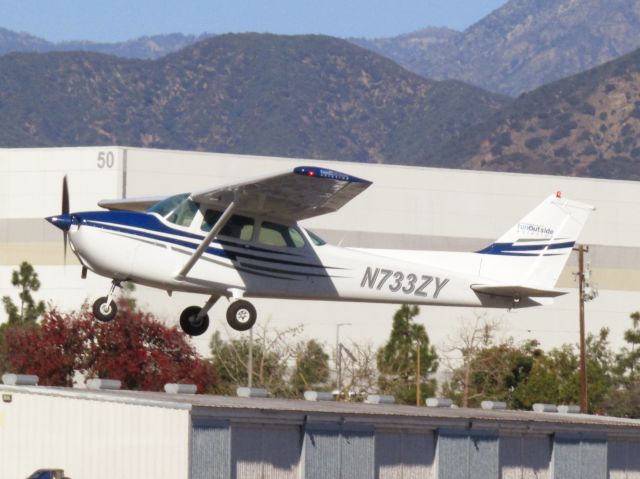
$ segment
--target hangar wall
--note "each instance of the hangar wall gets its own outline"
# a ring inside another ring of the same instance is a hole
[[[597,205],[580,241],[591,246],[590,262],[601,296],[586,305],[587,331],[595,333],[602,327],[610,327],[613,346],[623,345],[623,333],[630,325],[629,314],[640,307],[640,195],[640,182],[633,182],[351,163],[116,147],[0,150],[0,295],[17,295],[9,283],[11,270],[23,259],[35,264],[44,286],[38,297],[53,300],[67,309],[106,293],[109,280],[92,275],[82,282],[75,258],[68,258],[69,266],[63,267],[61,234],[41,218],[59,212],[61,180],[65,172],[69,178],[72,210],[95,209],[98,200],[123,196],[154,195],[190,191],[281,171],[305,163],[341,170],[374,181],[373,186],[336,213],[307,220],[303,223],[330,241],[344,246],[417,249],[476,250],[491,242],[549,194],[560,190],[567,197]],[[571,274],[577,270],[573,257],[558,284],[571,293],[558,299],[553,306],[508,312],[496,310],[480,311],[463,308],[423,307],[419,320],[425,324],[432,340],[440,345],[448,341],[460,318],[473,318],[475,314],[486,314],[502,323],[504,335],[539,340],[546,349],[577,340],[578,321],[576,285]],[[335,324],[346,321],[353,324],[341,330],[344,339],[379,344],[387,337],[395,305],[255,300],[260,319],[276,327],[304,324],[306,334],[334,344]],[[136,293],[141,303],[172,323],[183,307],[204,302],[204,298],[180,293],[168,298],[164,293],[140,287]],[[214,327],[223,330],[225,302],[221,301],[212,309]],[[201,352],[208,351],[209,334],[194,340]],[[0,321],[4,320],[4,311],[0,311]]]
[[[125,391],[92,391],[73,389],[0,385],[0,477],[25,477],[39,467],[63,468],[71,479],[153,478],[226,479],[372,479],[492,479],[640,479],[640,421],[582,415],[515,411],[495,411],[349,403],[318,403],[306,401],[188,395]]]
[[[102,400],[94,396],[79,398],[70,390],[52,389],[49,394],[26,394],[1,388],[3,400],[0,404],[0,478],[25,478],[38,469],[61,468],[71,479],[128,478],[187,479],[189,455],[189,411],[185,405],[166,402],[161,404],[141,401],[128,403]]]

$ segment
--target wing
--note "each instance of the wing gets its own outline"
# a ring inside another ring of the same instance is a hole
[[[137,211],[144,211],[160,201],[166,198],[165,196],[160,196],[156,197],[147,197],[127,198],[108,200],[102,200],[98,202],[98,205],[103,208],[110,210]]]
[[[205,205],[223,209],[233,201],[237,204],[234,211],[257,216],[264,216],[291,221],[296,221],[336,211],[371,185],[369,181],[325,168],[303,166],[295,168],[291,171],[244,182],[192,193],[191,198],[195,201]]]
[[[556,290],[548,290],[531,287],[514,285],[502,285],[498,286],[486,285],[472,285],[471,287],[473,291],[480,293],[517,299],[526,297],[539,298],[547,298],[556,297],[567,294],[567,292]]]

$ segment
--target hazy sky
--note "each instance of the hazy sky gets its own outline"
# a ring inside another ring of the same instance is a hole
[[[428,26],[445,26],[460,30],[467,27],[506,2],[504,0],[182,0],[0,0],[0,27],[30,33],[52,41],[71,40],[116,41],[147,35],[176,32],[197,34],[205,32],[216,33],[256,31],[287,34],[320,33],[342,37],[355,36],[376,37],[397,35]]]

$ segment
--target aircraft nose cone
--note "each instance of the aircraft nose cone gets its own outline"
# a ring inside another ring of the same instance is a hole
[[[68,231],[72,224],[72,219],[71,215],[65,214],[60,215],[48,217],[47,216],[46,220],[55,226],[64,231]]]

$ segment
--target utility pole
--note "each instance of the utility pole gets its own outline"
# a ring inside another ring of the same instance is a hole
[[[580,412],[586,414],[588,411],[588,393],[585,336],[585,302],[592,300],[597,296],[597,290],[590,280],[590,268],[588,264],[586,270],[584,263],[584,254],[589,252],[589,247],[584,245],[579,245],[573,250],[578,252],[578,273],[577,273],[579,284],[579,313],[580,339],[579,343],[580,351],[580,369],[579,373],[580,385]]]
[[[586,414],[588,409],[588,393],[586,369],[586,356],[585,333],[584,306],[584,255],[585,249],[588,250],[584,245],[578,245],[578,254],[579,270],[578,274],[579,280],[579,310],[580,332],[580,407],[581,413]]]

